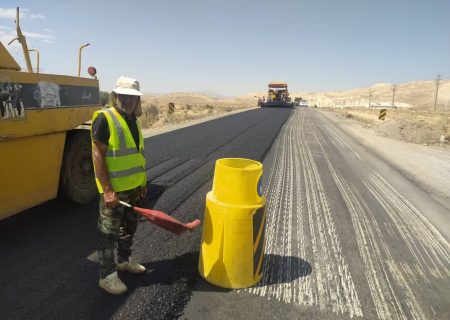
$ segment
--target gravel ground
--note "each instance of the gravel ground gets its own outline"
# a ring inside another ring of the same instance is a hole
[[[375,131],[365,127],[359,122],[355,120],[345,118],[334,113],[321,110],[321,113],[338,125],[358,140],[367,147],[389,162],[408,178],[418,183],[428,193],[450,210],[450,148],[446,147],[417,145],[377,135]]]

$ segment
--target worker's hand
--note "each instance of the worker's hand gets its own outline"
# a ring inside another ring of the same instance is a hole
[[[106,208],[111,209],[117,207],[119,203],[119,199],[117,195],[114,191],[105,191],[104,194],[104,200]]]
[[[140,198],[143,199],[146,197],[147,193],[147,187],[145,186],[141,186],[141,190],[139,191],[141,191]]]

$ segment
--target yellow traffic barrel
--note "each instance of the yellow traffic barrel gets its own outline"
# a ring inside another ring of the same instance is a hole
[[[202,234],[201,249],[198,269],[201,276],[207,281],[220,287],[229,288],[243,288],[252,286],[261,280],[263,273],[262,265],[264,252],[265,208],[266,201],[262,193],[261,182],[263,170],[263,165],[259,162],[253,160],[240,158],[224,158],[216,161],[212,190],[206,195],[206,207]]]

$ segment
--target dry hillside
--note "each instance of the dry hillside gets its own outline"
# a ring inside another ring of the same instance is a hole
[[[359,121],[367,128],[371,129],[380,135],[408,142],[429,145],[447,146],[450,139],[450,80],[442,80],[439,87],[436,109],[434,111],[434,105],[436,89],[435,81],[413,81],[403,84],[396,85],[395,92],[394,109],[388,109],[386,120],[378,120],[380,108],[388,108],[392,106],[393,84],[377,84],[367,88],[336,92],[312,93],[294,93],[293,96],[302,96],[309,100],[311,105],[327,108],[347,118]],[[369,97],[371,106],[369,110]]]
[[[379,83],[367,88],[362,88],[345,91],[335,91],[314,93],[302,92],[297,92],[291,93],[291,97],[303,97],[309,100],[311,105],[316,105],[319,107],[368,107],[370,99],[370,107],[392,107],[393,84],[387,83]],[[434,80],[428,81],[412,81],[405,84],[396,84],[394,105],[399,108],[407,108],[430,109],[434,108],[434,100],[436,84]],[[450,110],[450,80],[442,80],[439,87],[439,91],[436,110]]]

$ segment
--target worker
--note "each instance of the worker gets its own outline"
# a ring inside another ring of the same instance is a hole
[[[142,133],[135,119],[142,114],[140,99],[141,94],[138,80],[122,76],[118,80],[115,88],[110,96],[110,108],[96,111],[93,116],[92,133],[92,147],[94,168],[97,186],[100,193],[99,214],[98,222],[99,238],[97,248],[97,254],[100,267],[99,272],[100,277],[99,286],[109,293],[118,295],[125,292],[127,288],[118,276],[117,270],[127,271],[133,273],[142,273],[146,270],[144,266],[131,259],[131,248],[138,221],[137,215],[132,209],[119,205],[119,200],[135,205],[139,205],[139,201],[145,197],[147,180],[143,151],[144,145]],[[117,243],[117,265],[114,258],[114,249]]]
[[[261,107],[262,103],[262,99],[260,96],[258,99],[257,106],[260,107]]]

